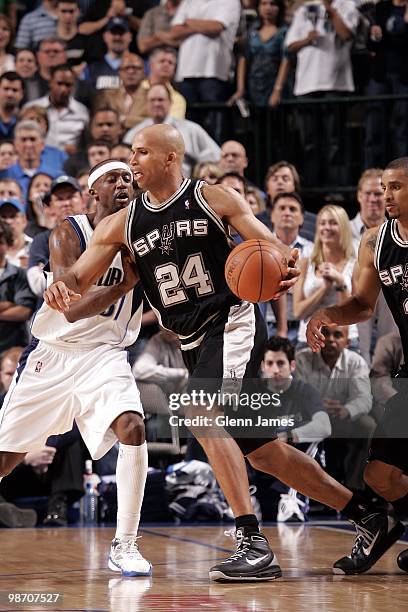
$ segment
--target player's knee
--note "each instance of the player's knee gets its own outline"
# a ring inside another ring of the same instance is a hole
[[[145,440],[145,429],[143,419],[138,413],[128,412],[119,416],[115,422],[116,426],[114,429],[119,441],[123,444],[137,446],[143,444]]]

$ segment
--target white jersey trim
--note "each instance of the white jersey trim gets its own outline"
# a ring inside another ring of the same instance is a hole
[[[404,241],[400,236],[398,230],[397,220],[393,219],[392,221],[391,219],[391,236],[395,243],[400,247],[404,248],[408,248],[408,241]]]
[[[388,222],[386,220],[380,227],[380,229],[377,238],[374,254],[374,267],[378,270],[380,270],[380,257],[382,246],[384,239]]]
[[[149,200],[148,196],[148,192],[144,192],[141,197],[144,207],[151,212],[161,212],[171,206],[186,190],[191,183],[191,179],[184,179],[179,189],[173,194],[164,202],[158,205],[152,205]]]

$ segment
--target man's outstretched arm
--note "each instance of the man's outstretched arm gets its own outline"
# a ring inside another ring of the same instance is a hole
[[[95,229],[90,245],[70,269],[60,276],[58,280],[50,285],[44,293],[44,300],[50,307],[61,312],[67,311],[71,302],[79,300],[82,293],[86,292],[97,279],[107,270],[115,255],[124,244],[124,230],[127,211],[124,209],[102,220]]]
[[[357,287],[353,295],[340,305],[333,306],[317,311],[307,324],[306,338],[309,345],[315,352],[325,345],[325,339],[320,330],[322,326],[339,325],[348,325],[364,321],[370,318],[373,314],[381,287],[379,276],[374,264],[374,252],[379,228],[374,228],[366,231],[363,236],[359,252],[358,263],[358,276],[356,282]]]

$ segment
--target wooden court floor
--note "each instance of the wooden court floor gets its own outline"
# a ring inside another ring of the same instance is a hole
[[[408,543],[398,542],[368,574],[354,577],[335,576],[330,572],[333,561],[350,551],[354,539],[353,532],[327,526],[308,525],[279,525],[263,529],[277,554],[284,573],[283,578],[272,582],[243,584],[221,584],[209,582],[207,571],[210,566],[233,550],[233,541],[224,535],[224,527],[164,527],[142,526],[140,545],[143,554],[154,564],[153,578],[123,579],[106,568],[108,547],[114,532],[113,528],[88,528],[0,530],[0,610],[15,610],[145,612],[149,611],[178,612],[259,612],[263,611],[352,612],[394,612],[408,610],[408,575],[398,569],[395,560],[399,552],[407,547]],[[8,593],[61,593],[62,597],[55,603],[31,605],[27,603],[8,604]]]

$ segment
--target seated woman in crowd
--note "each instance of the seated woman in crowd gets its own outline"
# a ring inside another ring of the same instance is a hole
[[[345,209],[336,205],[326,205],[319,212],[317,216],[316,233],[313,250],[310,258],[300,260],[299,266],[301,270],[299,280],[294,287],[293,294],[293,309],[296,318],[300,319],[300,323],[298,335],[298,349],[306,346],[306,326],[308,321],[317,309],[324,308],[344,301],[351,295],[352,285],[352,277],[355,260],[353,256],[352,237],[349,219]],[[350,348],[356,348],[358,343],[358,333],[356,325],[351,325],[349,331]]]

